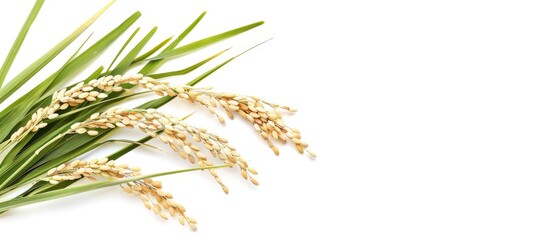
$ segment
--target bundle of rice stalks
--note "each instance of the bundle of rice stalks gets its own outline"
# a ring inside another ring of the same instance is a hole
[[[17,207],[112,186],[119,186],[126,192],[139,197],[145,206],[157,215],[165,219],[172,217],[192,229],[196,229],[196,220],[186,215],[185,207],[175,201],[174,197],[162,189],[162,184],[153,177],[199,170],[207,171],[226,194],[230,191],[214,170],[230,168],[251,184],[258,185],[257,172],[225,138],[198,126],[191,125],[185,121],[188,116],[172,116],[159,110],[161,106],[176,98],[203,106],[208,111],[222,124],[226,122],[225,115],[231,119],[239,115],[256,130],[276,155],[280,152],[275,143],[291,142],[299,153],[305,153],[314,158],[315,154],[308,150],[308,145],[302,140],[300,131],[285,124],[283,118],[285,111],[294,112],[293,108],[270,102],[255,96],[218,91],[210,87],[194,87],[201,81],[245,52],[236,55],[216,66],[205,71],[200,67],[227,51],[214,53],[208,58],[182,69],[165,72],[154,72],[164,63],[195,50],[207,51],[206,47],[260,26],[264,22],[257,22],[186,44],[181,43],[205,16],[204,12],[174,39],[168,38],[154,45],[149,49],[144,49],[158,29],[153,27],[140,41],[133,42],[139,28],[128,38],[109,67],[99,66],[87,79],[74,79],[74,75],[91,64],[98,54],[104,52],[123,32],[127,31],[140,16],[139,11],[133,14],[107,34],[88,47],[86,41],[78,49],[57,71],[22,96],[12,95],[15,91],[24,85],[80,36],[113,2],[103,8],[45,54],[9,81],[4,81],[13,62],[44,1],[37,0],[13,45],[0,70],[0,104],[9,99],[13,101],[0,111],[0,200],[0,213]],[[143,175],[140,168],[114,162],[154,137],[165,143],[183,159],[197,166],[193,168]],[[99,146],[108,143],[119,128],[137,129],[148,135],[141,139],[124,139],[128,145],[105,157],[91,160],[77,160],[82,155],[94,150]],[[175,85],[161,79],[186,74],[195,71],[204,71],[185,85]],[[133,108],[120,108],[121,104],[130,98],[134,99],[151,94],[158,95],[157,99],[151,100]],[[70,186],[79,181],[93,181],[77,186]]]

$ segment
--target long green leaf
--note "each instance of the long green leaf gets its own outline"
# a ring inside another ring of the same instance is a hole
[[[178,56],[180,56],[202,48],[213,44],[218,42],[235,36],[245,32],[262,25],[265,22],[261,21],[238,28],[216,35],[196,41],[178,48],[165,52],[164,52],[154,57],[147,60],[156,60]]]
[[[0,203],[0,212],[7,211],[14,208],[23,206],[44,201],[51,200],[59,198],[99,189],[118,185],[131,182],[138,181],[143,179],[175,174],[194,171],[202,170],[223,168],[230,167],[230,165],[221,165],[217,166],[194,168],[177,170],[145,175],[117,180],[108,180],[84,185],[75,187],[67,188],[29,196],[27,197],[22,197],[9,200]]]
[[[113,153],[106,157],[111,160],[115,160],[119,158],[129,152],[140,146],[139,144],[135,144],[135,143],[124,147]],[[143,144],[153,138],[153,137],[149,135],[137,141],[138,143]]]
[[[111,63],[107,68],[106,72],[109,72],[116,61],[121,54],[129,44],[131,41],[136,35],[139,32],[140,28],[137,28],[130,36],[122,46],[113,59]]]
[[[139,53],[150,40],[157,30],[157,27],[153,27],[149,32],[121,61],[114,69],[111,73],[111,75],[114,75],[121,74],[126,71],[127,71],[133,61]]]
[[[149,57],[156,52],[166,44],[171,41],[172,37],[169,37],[148,51],[136,58],[132,61],[132,64],[135,63],[139,62]]]
[[[271,38],[252,47],[232,57],[218,65],[199,76],[188,83],[187,84],[191,86],[194,86],[205,78],[213,73],[230,62],[244,54],[261,45],[273,39]]]
[[[121,34],[131,27],[137,20],[141,16],[141,12],[136,12],[133,14],[91,46],[67,65],[63,71],[51,84],[42,82],[36,87],[31,90],[25,97],[32,92],[42,85],[49,85],[45,94],[51,96],[52,93],[60,88],[59,85],[67,81],[69,77],[73,75],[85,67],[104,51],[117,39],[121,36]]]
[[[191,32],[202,19],[205,16],[206,12],[204,12],[196,18],[176,39],[161,52],[162,53],[169,51],[177,47],[178,44]],[[138,72],[145,75],[146,75],[150,73],[160,66],[161,66],[164,61],[163,59],[158,59],[160,60],[150,61]]]
[[[26,36],[38,14],[45,0],[37,0],[34,5],[26,20],[14,42],[0,70],[0,89],[11,67],[13,62],[23,43]]]
[[[212,60],[217,57],[229,50],[230,49],[226,49],[214,55],[195,64],[186,68],[180,70],[162,73],[148,75],[151,77],[157,79],[165,78],[166,77],[182,75],[189,73],[195,70],[201,66]]]
[[[20,87],[25,83],[40,70],[45,66],[71,43],[84,31],[104,12],[113,4],[114,0],[113,0],[100,10],[72,33],[60,42],[49,51],[30,65],[13,79],[6,84],[0,91],[0,104],[4,101],[16,91]]]

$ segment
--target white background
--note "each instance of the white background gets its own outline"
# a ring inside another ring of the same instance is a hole
[[[144,14],[136,26],[142,26],[141,37],[154,25],[161,27],[152,42],[180,33],[202,10],[209,10],[205,18],[184,43],[259,20],[265,20],[267,24],[246,34],[175,61],[163,69],[178,69],[226,47],[234,47],[224,58],[271,37],[275,39],[243,56],[210,77],[201,85],[212,85],[221,90],[258,95],[275,102],[292,105],[301,111],[288,117],[286,122],[301,129],[305,138],[320,157],[313,161],[286,146],[276,158],[245,122],[237,119],[222,127],[200,109],[176,100],[164,110],[179,116],[199,110],[188,122],[206,127],[229,138],[260,172],[261,186],[256,188],[240,180],[236,171],[219,171],[232,192],[226,196],[206,173],[191,173],[163,178],[165,185],[199,222],[197,233],[181,227],[174,221],[166,223],[145,210],[138,200],[114,188],[21,208],[0,217],[1,236],[19,236],[31,239],[76,237],[84,239],[106,238],[174,239],[549,239],[548,151],[549,137],[548,121],[549,7],[544,1],[171,1],[118,1],[91,29],[94,41],[137,9]],[[56,43],[107,1],[47,1],[28,37],[10,75],[17,72]],[[0,39],[0,55],[5,55],[33,3],[28,0],[3,4],[0,16],[3,33]],[[175,156],[140,148],[120,160],[152,172],[189,166]],[[94,66],[108,64],[124,40],[123,36]],[[56,68],[51,67],[35,79],[34,84]],[[136,138],[142,136],[123,130],[121,135]],[[115,147],[94,153],[98,156],[109,154]],[[197,74],[172,80],[184,82]]]

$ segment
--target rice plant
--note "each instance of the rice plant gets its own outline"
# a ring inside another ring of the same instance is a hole
[[[129,30],[140,16],[139,12],[134,13],[94,43],[89,44],[87,38],[69,59],[52,74],[26,93],[16,97],[13,93],[24,85],[84,33],[89,26],[109,8],[111,2],[91,17],[73,32],[9,81],[5,80],[23,42],[45,0],[37,0],[16,38],[0,70],[0,104],[11,98],[12,102],[0,111],[0,125],[0,212],[5,212],[14,208],[107,187],[118,186],[124,191],[140,198],[146,208],[164,219],[173,218],[192,229],[196,229],[196,220],[186,214],[185,208],[174,200],[174,196],[163,190],[161,182],[152,178],[167,175],[199,170],[208,172],[226,194],[230,191],[215,171],[224,168],[235,172],[251,184],[258,185],[257,172],[227,139],[199,126],[190,125],[185,120],[190,116],[172,116],[158,109],[172,100],[187,101],[202,106],[213,115],[213,120],[226,124],[226,118],[240,117],[242,121],[248,121],[275,154],[280,153],[276,144],[292,143],[299,153],[306,153],[314,159],[315,154],[308,150],[308,146],[302,139],[300,131],[283,123],[284,112],[295,112],[293,108],[268,101],[256,96],[220,91],[210,87],[199,87],[195,86],[217,70],[246,52],[235,54],[211,69],[203,69],[203,65],[226,54],[227,51],[212,53],[210,57],[184,68],[166,72],[157,72],[158,68],[164,63],[196,50],[208,51],[208,46],[249,31],[262,25],[262,21],[249,24],[189,43],[184,43],[186,38],[205,16],[205,12],[201,14],[174,39],[169,38],[152,45],[151,49],[146,49],[158,28],[153,28],[141,39],[134,40],[138,27],[122,46],[109,67],[99,66],[90,66],[93,60],[124,33]],[[150,145],[146,142],[154,138],[167,145],[194,168],[142,175],[140,168],[116,163],[124,155],[142,145]],[[141,139],[124,139],[126,146],[101,158],[87,160],[79,158],[83,155],[113,141],[113,137],[120,128],[136,129],[148,135]],[[162,79],[188,74],[195,71],[201,71],[200,75],[183,86],[174,84]],[[157,98],[131,108],[123,108],[119,105],[129,99],[135,99],[155,93]],[[91,67],[96,70],[86,79],[75,79],[76,73]],[[77,186],[71,186],[78,181],[89,181]]]

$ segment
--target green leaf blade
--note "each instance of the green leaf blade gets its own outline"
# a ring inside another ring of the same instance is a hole
[[[4,101],[16,91],[20,87],[28,81],[33,76],[44,67],[63,50],[70,44],[93,23],[103,13],[115,2],[113,0],[100,10],[72,33],[60,42],[49,51],[30,65],[13,79],[6,84],[0,91],[0,104]]]
[[[196,18],[176,39],[161,52],[162,53],[169,51],[177,47],[178,44],[194,29],[203,18],[205,16],[206,12],[204,12]],[[145,75],[149,74],[163,64],[163,60],[159,59],[161,60],[150,61],[138,72]]]
[[[264,24],[263,20],[258,22],[254,23],[241,27],[219,34],[196,41],[175,49],[161,53],[155,57],[148,59],[149,61],[156,60],[173,57],[180,56],[205,47],[235,36],[248,31]]]
[[[137,34],[139,32],[140,28],[136,28],[136,29],[130,36],[122,46],[113,59],[111,63],[107,68],[106,72],[109,72],[116,61],[121,54],[129,44],[132,40]]]
[[[15,40],[0,70],[0,88],[1,88],[6,77],[24,41],[26,36],[29,31],[41,8],[45,0],[37,0],[34,5],[25,22]]]
[[[162,73],[148,75],[151,77],[157,79],[174,76],[183,75],[191,72],[214,59],[229,50],[230,49],[226,49],[212,56],[201,61],[186,68],[180,70]]]
[[[194,168],[177,170],[158,173],[145,175],[129,178],[117,180],[108,180],[75,187],[61,189],[33,195],[25,197],[16,198],[2,202],[0,202],[0,212],[8,211],[14,208],[45,201],[73,195],[81,193],[118,185],[144,179],[187,172],[202,170],[223,168],[230,167],[230,165],[221,165],[219,166],[215,166]]]
[[[165,45],[169,42],[171,41],[172,37],[169,37],[148,51],[136,58],[132,61],[132,64],[135,63],[139,62],[149,57],[156,52]]]
[[[152,37],[156,32],[158,28],[159,27],[153,27],[148,33],[127,55],[123,58],[119,64],[115,67],[111,73],[111,75],[114,75],[121,74],[128,70],[133,61],[139,53],[150,40]]]

